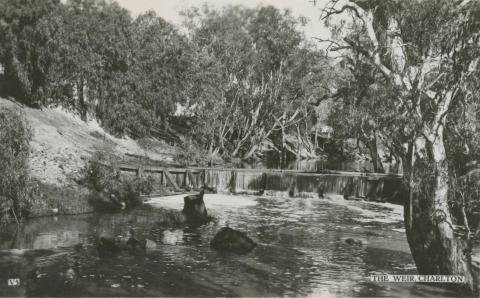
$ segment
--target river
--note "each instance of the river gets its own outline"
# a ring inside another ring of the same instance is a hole
[[[396,205],[358,201],[346,201],[339,196],[332,195],[327,198],[294,198],[278,193],[276,195],[254,196],[206,195],[205,200],[208,212],[216,218],[216,222],[197,228],[185,226],[173,227],[160,223],[166,209],[181,210],[183,203],[181,196],[152,199],[146,207],[121,213],[50,217],[34,219],[20,226],[12,225],[0,232],[0,296],[274,296],[309,296],[314,297],[345,296],[452,296],[456,294],[438,288],[417,284],[390,284],[369,282],[370,274],[415,274],[416,270],[405,236],[401,206]],[[237,255],[216,252],[208,246],[216,231],[226,225],[245,232],[258,243],[258,247],[248,255]],[[130,228],[135,231],[136,237],[149,240],[146,252],[124,253],[112,258],[100,258],[97,247],[99,237],[112,237],[127,238]],[[7,279],[19,278],[19,286],[7,286]],[[362,245],[349,245],[344,241],[349,238],[360,240]]]

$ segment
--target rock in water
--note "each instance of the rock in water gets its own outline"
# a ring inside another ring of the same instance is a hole
[[[146,240],[140,241],[135,238],[135,233],[133,229],[130,229],[129,234],[130,232],[130,237],[127,241],[126,244],[126,248],[130,253],[134,253],[145,252],[146,248]]]
[[[119,239],[113,239],[101,237],[98,242],[97,247],[97,248],[100,258],[106,258],[118,256],[121,252],[122,250],[120,241],[117,240]]]
[[[219,230],[210,244],[211,248],[220,251],[225,251],[232,252],[240,254],[244,254],[248,253],[254,249],[257,245],[256,243],[243,233],[235,230],[228,227],[225,227]]]
[[[359,240],[351,238],[347,238],[344,242],[350,245],[357,246],[362,246],[362,244],[363,244],[361,240]]]
[[[207,223],[210,219],[207,212],[204,202],[203,198],[204,194],[203,188],[198,195],[192,195],[184,197],[184,207],[182,213],[185,217],[186,223],[201,224]]]
[[[146,239],[145,242],[145,248],[148,249],[155,249],[157,246],[156,242],[152,240],[148,239]]]

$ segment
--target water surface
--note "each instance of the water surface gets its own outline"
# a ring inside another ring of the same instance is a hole
[[[239,197],[223,195],[206,195],[205,201],[209,212],[217,218],[216,222],[198,228],[186,226],[167,226],[161,222],[166,208],[181,210],[183,196],[154,199],[149,207],[117,214],[95,214],[36,219],[17,227],[12,225],[0,233],[0,296],[308,296],[450,296],[454,295],[437,288],[412,284],[376,284],[369,281],[369,274],[415,274],[416,270],[405,238],[401,208],[395,205],[342,200],[338,195],[327,199],[309,198],[290,198],[280,193],[274,196],[252,197]],[[216,231],[225,225],[244,231],[260,245],[249,255],[236,255],[216,252],[208,246]],[[149,239],[147,252],[122,253],[113,258],[100,258],[97,247],[99,237],[127,239],[132,228],[138,239]],[[8,278],[21,278],[20,287],[6,287]],[[344,241],[349,237],[362,241],[362,246],[351,246]]]

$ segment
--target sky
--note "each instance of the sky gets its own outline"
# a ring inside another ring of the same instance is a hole
[[[180,26],[182,20],[178,13],[187,8],[194,6],[200,7],[206,3],[215,7],[222,7],[230,4],[235,5],[241,4],[247,7],[256,7],[260,5],[272,5],[281,9],[291,9],[293,16],[303,16],[309,19],[309,23],[302,29],[310,40],[314,37],[327,38],[329,35],[329,30],[323,25],[323,21],[319,20],[320,9],[314,6],[312,0],[114,0],[124,7],[131,11],[133,16],[151,9],[166,20]]]

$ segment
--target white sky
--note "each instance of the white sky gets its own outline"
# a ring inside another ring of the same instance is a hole
[[[114,0],[124,7],[131,11],[134,17],[135,16],[152,8],[159,16],[177,25],[181,25],[181,18],[178,13],[184,9],[194,6],[201,7],[205,2],[215,7],[220,7],[231,4],[236,5],[241,4],[247,7],[255,7],[259,5],[272,5],[278,8],[283,9],[289,8],[292,12],[292,16],[303,16],[309,19],[309,22],[303,29],[308,38],[317,37],[327,38],[329,35],[329,30],[324,27],[323,21],[319,20],[320,11],[317,4],[317,8],[313,5],[312,0]]]

